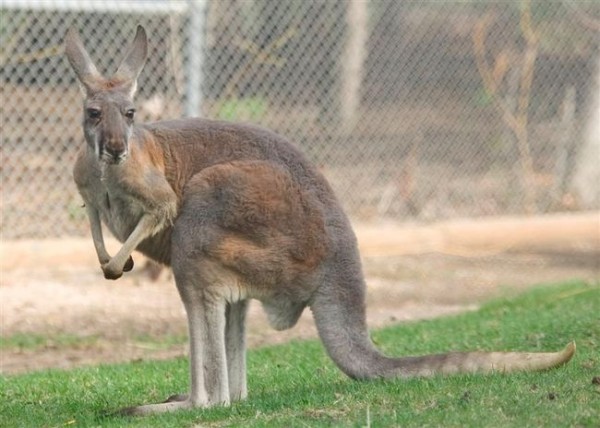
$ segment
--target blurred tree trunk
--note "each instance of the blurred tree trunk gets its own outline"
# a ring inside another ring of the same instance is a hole
[[[532,24],[530,0],[523,0],[520,16],[520,28],[524,41],[524,48],[520,51],[515,47],[503,49],[496,57],[492,67],[487,60],[488,54],[486,46],[487,32],[495,17],[490,12],[477,22],[473,30],[472,36],[475,59],[484,87],[498,109],[506,126],[513,134],[519,156],[520,181],[523,195],[523,205],[525,213],[532,214],[538,211],[535,181],[535,172],[529,139],[529,108],[532,92],[532,85],[536,61],[539,50],[539,36]],[[506,76],[508,80],[508,87],[502,84]]]
[[[575,140],[577,137],[575,122],[576,122],[576,89],[574,85],[570,85],[566,89],[561,111],[560,124],[560,130],[561,134],[559,142],[555,152],[555,174],[553,196],[560,206],[564,206],[567,201],[567,195],[575,167]]]
[[[577,158],[577,163],[573,179],[573,185],[575,192],[579,198],[583,208],[597,209],[600,204],[600,55],[599,55],[596,72],[596,81],[594,87],[595,95],[588,119],[583,145],[580,149]]]
[[[360,101],[360,92],[363,73],[363,67],[367,52],[366,50],[368,35],[368,2],[355,0],[347,3],[346,16],[346,38],[342,61],[341,93],[340,94],[340,111],[343,129],[347,132],[351,132],[356,123]]]

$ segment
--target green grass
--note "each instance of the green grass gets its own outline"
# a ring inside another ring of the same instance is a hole
[[[74,334],[49,332],[45,335],[40,334],[18,333],[7,336],[0,337],[0,353],[3,350],[9,350],[34,351],[46,348],[93,348],[101,345],[102,339],[99,335],[86,336],[82,336]],[[167,349],[187,343],[187,335],[176,334],[157,336],[149,334],[137,334],[130,337],[130,343],[135,345],[144,346],[158,350],[161,349]]]
[[[37,334],[32,334],[19,333],[4,337],[0,337],[0,352],[4,349],[9,349],[32,350],[51,347],[53,348],[66,347],[77,347],[92,346],[98,342],[100,338],[97,336],[79,336],[71,334],[52,334],[48,336]]]
[[[161,401],[171,394],[187,390],[187,363],[185,359],[101,366],[64,371],[54,370],[0,378],[0,427],[53,427],[74,426],[131,427],[253,426],[257,427],[350,426],[499,426],[597,426],[600,419],[600,387],[592,381],[600,374],[600,288],[597,284],[573,283],[539,287],[517,298],[494,301],[478,311],[430,321],[411,323],[375,331],[372,338],[384,352],[394,355],[475,349],[559,350],[570,340],[576,340],[578,349],[573,361],[565,367],[540,373],[469,375],[423,379],[356,382],[344,377],[328,358],[318,341],[298,342],[255,350],[249,353],[249,400],[226,408],[217,408],[140,418],[126,418],[107,414],[124,406]]]

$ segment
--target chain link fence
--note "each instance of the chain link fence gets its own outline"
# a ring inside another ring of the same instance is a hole
[[[81,128],[81,94],[63,53],[62,40],[68,27],[77,27],[94,61],[105,74],[113,73],[139,23],[147,28],[150,44],[149,59],[139,81],[137,120],[146,121],[189,115],[257,123],[281,133],[297,144],[326,175],[352,218],[428,221],[458,217],[536,213],[600,208],[597,184],[600,165],[599,136],[593,130],[600,117],[597,107],[600,24],[600,3],[589,1],[410,1],[148,0],[0,0],[1,125],[2,231],[3,238],[40,238],[87,233],[87,222],[72,177],[72,165],[83,140]]]

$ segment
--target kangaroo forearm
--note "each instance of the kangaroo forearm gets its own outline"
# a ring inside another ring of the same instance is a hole
[[[108,262],[111,258],[106,249],[105,246],[102,229],[99,212],[94,208],[88,205],[86,205],[87,212],[90,223],[91,232],[94,245],[100,264],[104,264]]]
[[[134,230],[117,253],[111,260],[111,263],[122,268],[129,257],[139,244],[145,239],[153,235],[156,231],[158,221],[156,217],[150,214],[145,214],[140,220]]]
[[[158,219],[153,214],[145,214],[139,221],[134,230],[126,240],[115,256],[110,259],[107,263],[102,264],[102,269],[106,279],[117,279],[122,276],[123,272],[131,270],[133,266],[133,261],[131,257],[132,253],[143,240],[153,235],[157,230]]]

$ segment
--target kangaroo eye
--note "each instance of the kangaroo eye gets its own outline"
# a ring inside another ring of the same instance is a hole
[[[90,119],[97,119],[101,117],[101,112],[99,109],[93,108],[88,108],[87,110],[87,114]]]
[[[135,109],[130,109],[126,111],[125,116],[129,119],[133,119],[135,114]]]

